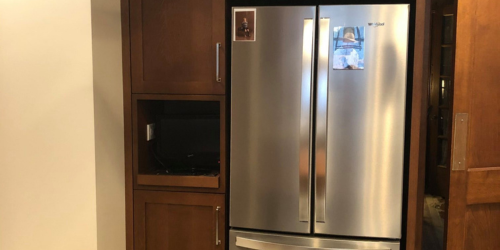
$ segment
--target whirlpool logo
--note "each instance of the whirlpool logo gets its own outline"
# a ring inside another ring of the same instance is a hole
[[[375,26],[376,27],[385,26],[385,23],[383,22],[378,22],[374,23],[368,23],[369,26]]]

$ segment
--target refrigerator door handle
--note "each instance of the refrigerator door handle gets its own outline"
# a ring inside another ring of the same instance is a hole
[[[327,141],[327,125],[328,92],[329,70],[330,34],[330,18],[321,18],[319,21],[319,36],[318,71],[317,102],[317,111],[316,144],[316,197],[315,202],[316,206],[315,217],[316,222],[326,223],[326,189]]]
[[[268,242],[240,237],[236,237],[236,246],[247,249],[260,250],[354,250],[356,249],[342,247],[338,248],[326,248],[310,246],[304,246],[292,245],[276,243]],[[358,248],[361,250],[390,250],[392,249],[386,248]]]
[[[311,110],[312,106],[311,104],[312,84],[313,51],[314,31],[315,27],[314,23],[314,19],[304,19],[303,40],[302,71],[301,100],[300,131],[299,169],[299,221],[304,222],[309,222],[310,218],[310,201],[310,168],[311,164],[310,160],[311,150]]]

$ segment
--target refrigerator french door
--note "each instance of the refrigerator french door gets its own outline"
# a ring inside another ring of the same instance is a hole
[[[354,249],[399,249],[398,240],[401,236],[407,57],[409,5],[392,5],[305,6],[295,7],[233,7],[232,51],[231,116],[230,203],[231,249]],[[335,236],[365,238],[371,240],[337,240]],[[286,236],[279,233],[290,233],[303,236]],[[329,236],[319,240],[315,235]],[[262,233],[251,233],[257,229]]]

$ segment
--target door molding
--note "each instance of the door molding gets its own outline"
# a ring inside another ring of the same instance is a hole
[[[500,203],[500,166],[496,167],[478,168],[468,169],[467,183],[467,187],[466,200],[468,205],[481,204],[496,203]]]
[[[431,9],[431,0],[417,0],[416,5],[414,45],[413,80],[411,127],[410,144],[408,194],[406,236],[406,250],[420,250],[422,245],[422,230],[424,199],[425,177],[426,138],[427,130],[427,106],[428,100],[427,89],[430,73],[430,66],[429,68],[430,57]]]

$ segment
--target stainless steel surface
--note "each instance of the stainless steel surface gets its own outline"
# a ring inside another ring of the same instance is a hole
[[[327,119],[328,99],[327,93],[328,93],[329,56],[330,44],[329,34],[330,34],[330,18],[321,18],[319,21],[319,40],[317,86],[317,110],[316,119],[317,123],[316,134],[316,175],[315,218],[316,222],[325,222],[326,204],[326,166],[327,130],[328,123]]]
[[[452,171],[462,171],[466,169],[466,154],[467,150],[466,145],[467,145],[468,129],[469,117],[468,113],[457,113],[455,117],[454,132],[454,138],[452,162]]]
[[[366,237],[392,238],[397,239],[401,237],[405,113],[409,5],[349,5],[345,6],[320,6],[320,18],[329,18],[329,56],[333,59],[333,28],[340,26],[365,26],[365,47],[364,70],[333,70],[333,60],[329,60],[327,68],[328,72],[328,85],[327,90],[319,83],[318,97],[328,98],[326,108],[324,102],[318,103],[318,110],[327,110],[326,121],[317,122],[319,131],[317,139],[319,144],[326,133],[326,153],[319,152],[319,156],[326,156],[326,194],[325,198],[326,210],[324,222],[315,223],[314,232],[320,234]],[[322,63],[318,73],[323,74],[326,66]],[[369,24],[378,23],[386,23],[378,27]],[[320,58],[324,51],[320,47]],[[323,176],[316,176],[320,181]],[[322,199],[315,202],[321,204]],[[327,130],[322,132],[322,126]]]
[[[344,248],[334,247],[328,248],[309,246],[301,246],[275,243],[262,241],[236,237],[236,246],[248,249],[263,250],[350,250],[353,248]],[[391,250],[387,248],[376,248],[378,249],[371,248],[371,250]]]
[[[311,166],[310,157],[311,151],[310,153],[311,146],[310,142],[311,138],[311,106],[311,92],[313,73],[313,46],[315,25],[313,19],[304,19],[303,36],[302,77],[301,106],[300,129],[300,144],[299,167],[299,220],[303,222],[309,222],[310,218],[310,203],[309,198],[310,192],[310,170]]]
[[[221,82],[220,71],[220,51],[221,43],[217,43],[216,46],[216,80],[217,82]]]
[[[310,167],[308,163],[306,174],[301,163],[309,159],[309,145],[304,147],[306,135],[309,131],[309,121],[304,119],[308,117],[311,88],[309,63],[304,60],[304,20],[315,19],[316,7],[257,7],[256,42],[232,42],[231,154],[230,199],[230,226],[235,227],[287,232],[310,233],[310,222],[300,220],[310,216],[310,209],[307,210],[307,216],[300,214],[301,201],[307,200],[309,208],[310,189],[301,189],[301,183],[307,183],[300,176],[309,175]],[[306,180],[309,187],[310,180]]]
[[[221,244],[221,240],[219,238],[219,218],[220,208],[222,207],[218,206],[216,208],[216,233],[215,231],[216,237],[216,246],[217,246]]]
[[[262,250],[400,250],[400,243],[396,241],[381,241],[359,240],[348,240],[340,239],[299,236],[291,236],[276,234],[256,233],[237,230],[230,230],[229,250],[243,250],[247,249]]]

